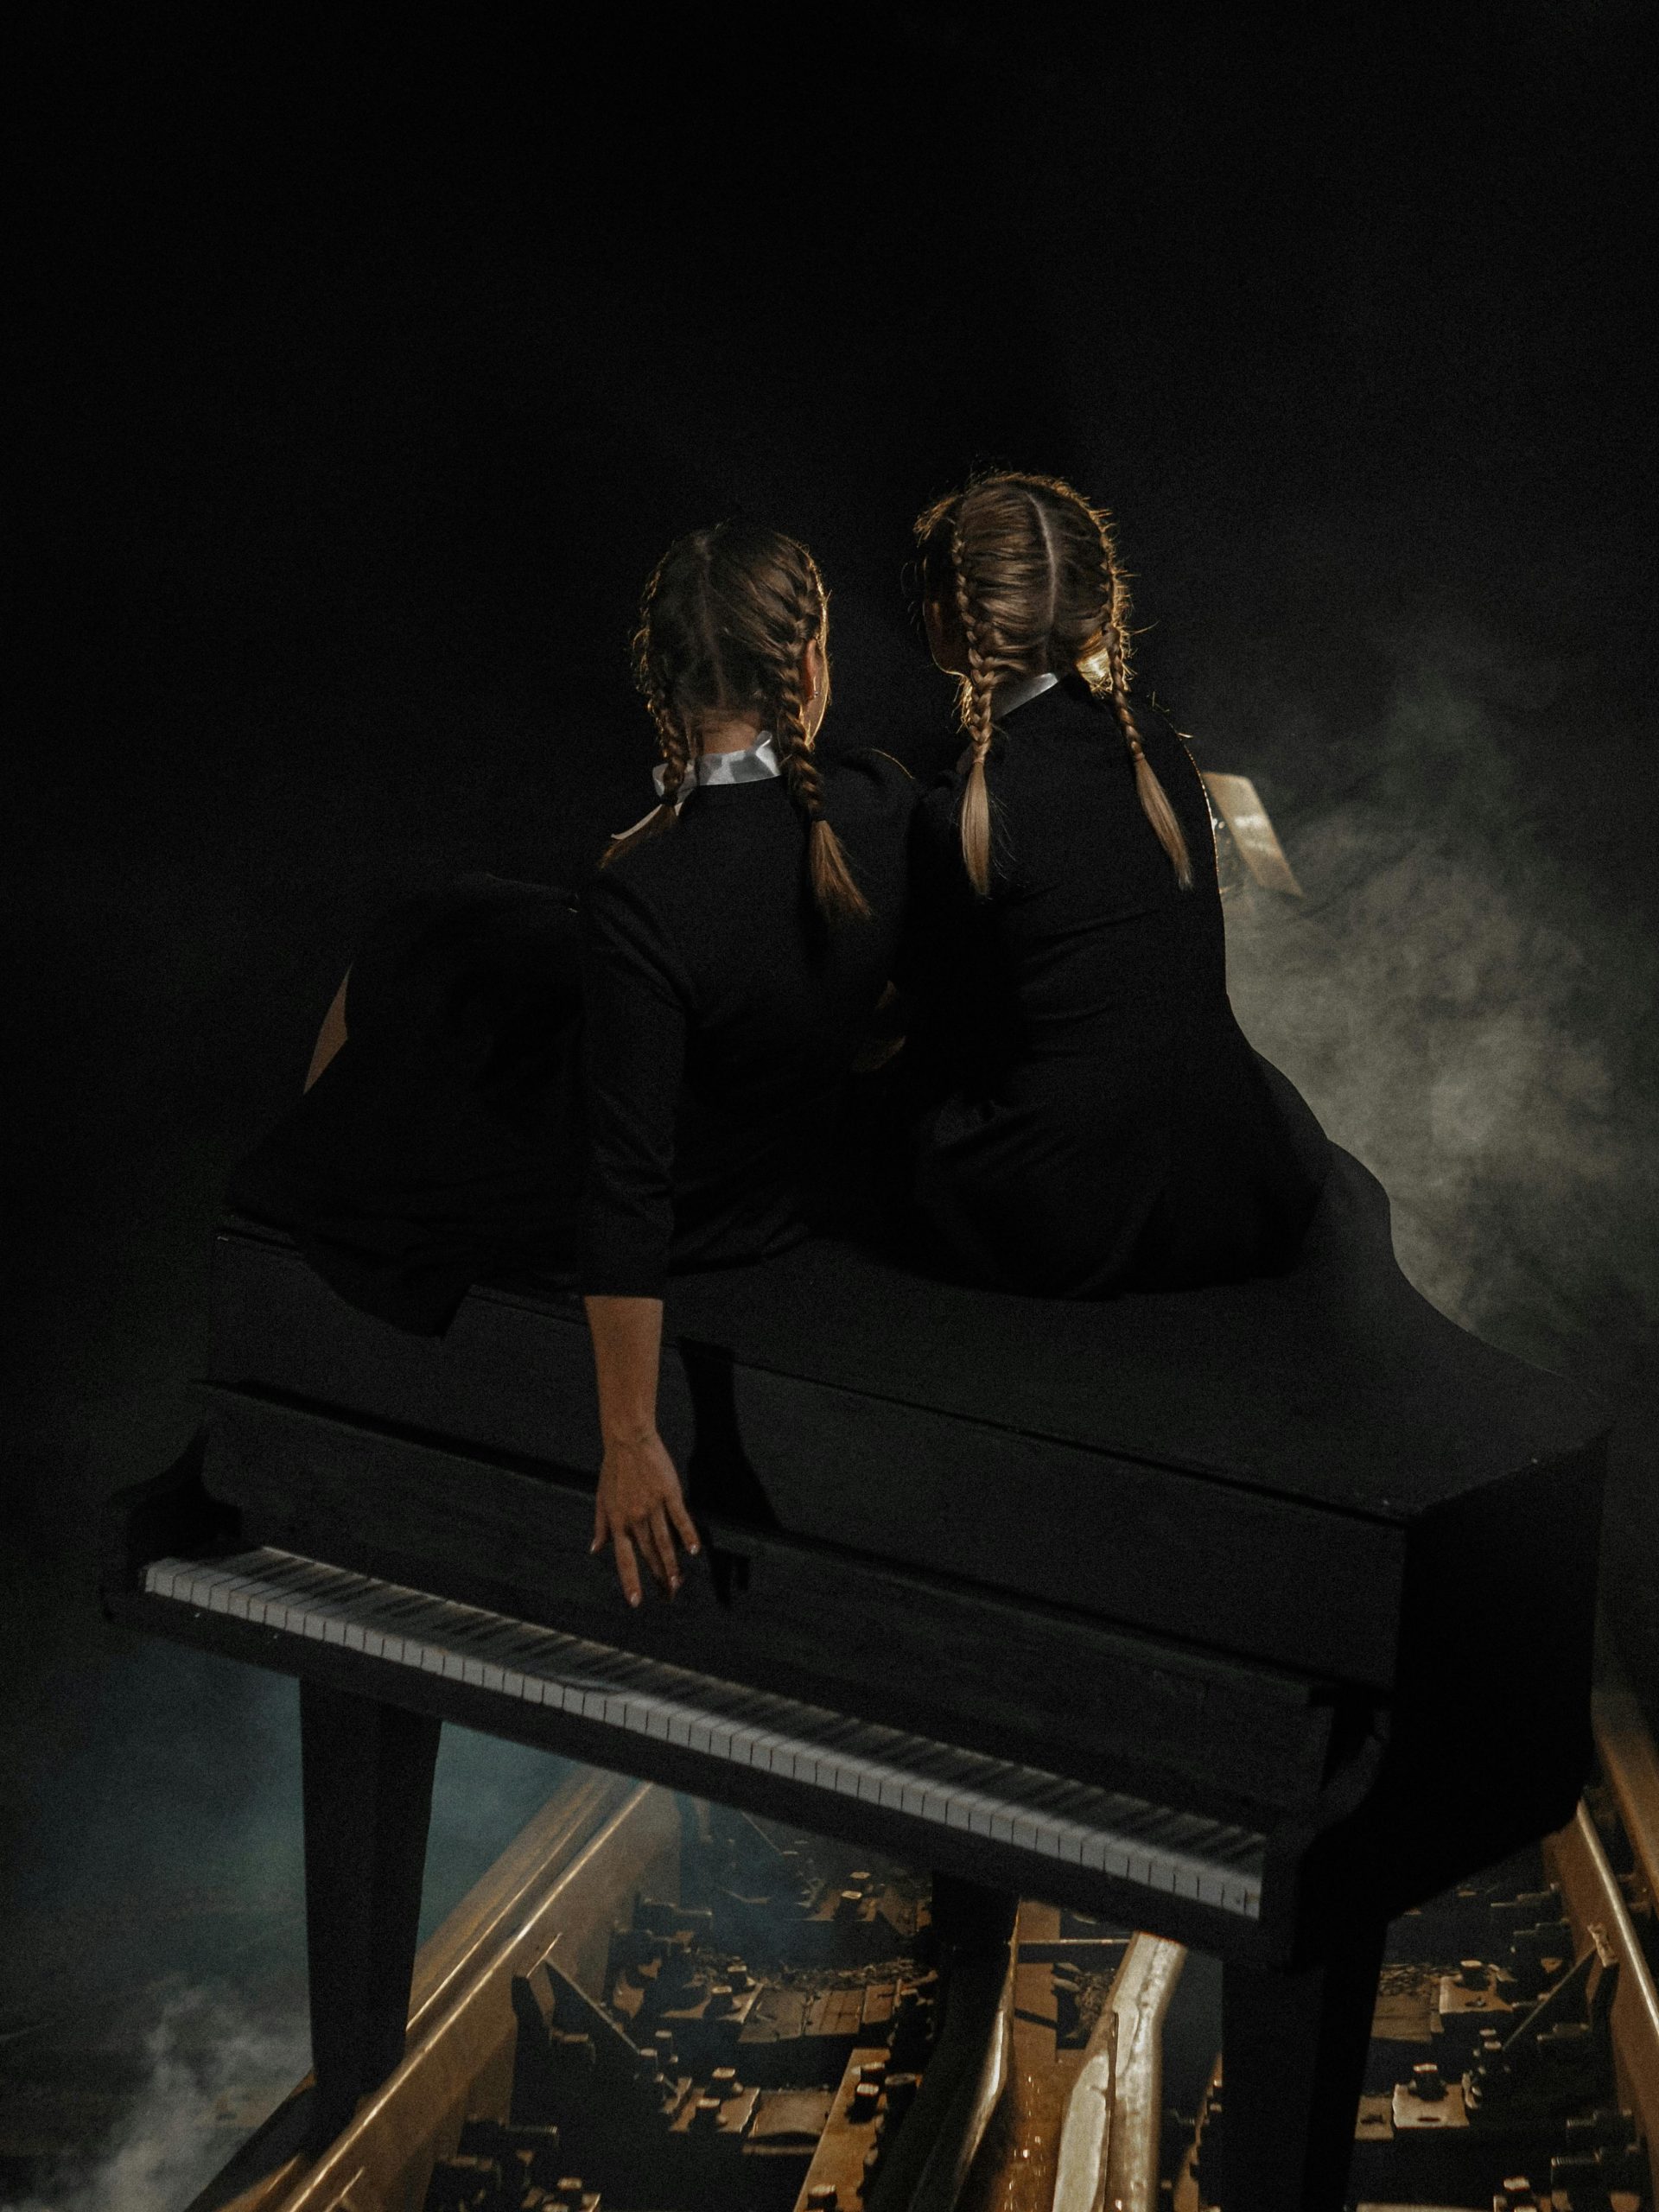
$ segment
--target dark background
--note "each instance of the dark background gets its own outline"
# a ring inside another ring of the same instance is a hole
[[[1652,82],[1646,11],[1622,0],[1495,9],[1319,11],[1270,27],[1251,11],[854,9],[713,32],[700,15],[510,14],[311,35],[228,10],[188,35],[69,10],[23,30],[22,84],[34,265],[22,328],[20,637],[37,670],[11,771],[13,1173],[0,1871],[13,1932],[0,2007],[0,2133],[8,2081],[114,2084],[53,2125],[87,2155],[154,2123],[159,2048],[190,2094],[291,2069],[299,1999],[294,1732],[287,1692],[106,1629],[90,1595],[97,1501],[162,1463],[189,1430],[208,1234],[226,1173],[292,1089],[365,914],[410,885],[469,868],[569,880],[647,799],[648,725],[627,684],[626,643],[640,580],[671,536],[741,507],[807,538],[833,586],[836,699],[826,744],[880,741],[921,766],[948,752],[948,693],[907,629],[899,579],[916,507],[982,460],[1065,471],[1116,509],[1139,596],[1141,668],[1212,766],[1255,776],[1308,892],[1300,906],[1247,893],[1230,915],[1236,1000],[1252,1034],[1390,1186],[1407,1268],[1447,1311],[1512,1349],[1599,1382],[1621,1408],[1608,1597],[1628,1665],[1659,1687],[1653,1505],[1656,909],[1643,232]],[[459,1738],[445,1752],[430,1909],[454,1895],[547,1784],[546,1765]]]

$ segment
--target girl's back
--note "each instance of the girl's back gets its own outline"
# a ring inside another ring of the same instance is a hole
[[[1028,597],[1047,626],[1022,645],[1016,633],[1018,567],[995,544],[979,563],[1004,582],[989,618],[976,613],[972,519],[950,521],[970,754],[924,799],[913,837],[912,919],[906,978],[916,997],[917,1073],[928,1103],[920,1128],[918,1197],[961,1257],[982,1274],[1020,1287],[1076,1295],[1232,1280],[1288,1266],[1305,1232],[1325,1170],[1325,1141],[1294,1091],[1249,1050],[1227,1000],[1223,925],[1207,799],[1182,740],[1157,710],[1128,702],[1121,645],[1100,643],[1115,620],[1103,556],[1078,588],[1077,645],[1093,639],[1107,673],[1099,683],[1029,673],[1089,658],[1056,645],[1053,609],[1066,592],[1043,576],[1061,537],[1054,486],[1017,478],[1000,524],[1005,540],[1028,525],[1033,544]],[[1096,517],[1077,502],[1096,547],[1109,544]]]
[[[588,1236],[608,1284],[653,1286],[671,1235],[677,1267],[764,1257],[801,1233],[848,1073],[893,963],[905,895],[905,847],[914,786],[899,764],[876,752],[859,752],[823,773],[823,808],[870,911],[856,921],[830,926],[814,906],[807,855],[808,827],[780,775],[696,789],[673,832],[626,852],[588,887],[583,959],[590,1076]]]

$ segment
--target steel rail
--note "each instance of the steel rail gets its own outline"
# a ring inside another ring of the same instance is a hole
[[[1620,1885],[1586,1808],[1581,1804],[1573,1827],[1555,1840],[1564,1891],[1577,1936],[1580,1923],[1599,1925],[1618,1956],[1621,1974],[1611,2021],[1619,2089],[1640,2126],[1648,2147],[1653,2191],[1659,2199],[1659,1989]],[[1603,1644],[1592,1700],[1592,1726],[1602,1772],[1630,1850],[1637,1879],[1659,1906],[1659,1753],[1642,1708],[1607,1644]]]
[[[1160,2201],[1162,2110],[1162,2035],[1168,2008],[1186,1955],[1184,1947],[1165,1939],[1136,1933],[1119,1967],[1065,2110],[1060,2140],[1052,2212],[1098,2212],[1109,2203],[1115,2212],[1156,2212]]]
[[[568,1779],[423,1947],[415,1965],[405,2060],[332,2143],[318,2153],[289,2147],[307,2112],[309,2076],[194,2201],[188,2212],[421,2212],[435,2161],[452,2149],[483,2080],[506,2088],[516,2031],[510,1983],[556,1948],[560,1963],[578,1980],[595,1985],[602,1974],[609,1929],[642,1883],[677,1863],[681,1827],[671,1792],[587,1770]]]

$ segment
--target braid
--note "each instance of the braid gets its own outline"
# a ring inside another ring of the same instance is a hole
[[[646,584],[633,644],[633,673],[655,727],[661,764],[661,803],[641,822],[610,842],[605,861],[673,826],[700,752],[705,717],[738,713],[765,717],[772,731],[790,798],[806,820],[811,887],[819,911],[830,919],[868,916],[870,911],[825,813],[823,780],[813,753],[802,692],[802,658],[816,640],[822,648],[827,632],[826,595],[820,572],[804,545],[755,524],[738,519],[692,533],[670,547]]]
[[[983,897],[989,893],[991,875],[991,817],[985,763],[993,735],[992,702],[994,683],[990,659],[983,649],[980,620],[968,579],[966,557],[959,512],[951,519],[950,543],[956,607],[966,645],[969,670],[962,684],[960,718],[971,748],[971,765],[961,802],[960,834],[964,865],[975,891]]]
[[[1077,501],[1092,523],[1098,540],[1103,600],[1103,667],[1099,653],[1093,658],[1092,668],[1084,670],[1098,696],[1103,690],[1120,727],[1131,757],[1138,798],[1143,811],[1173,864],[1181,889],[1192,887],[1193,872],[1185,835],[1159,777],[1147,759],[1129,700],[1129,658],[1127,593],[1106,517]]]
[[[821,634],[822,600],[816,607],[802,605],[794,634],[778,658],[769,717],[790,797],[808,823],[809,863],[815,902],[826,919],[869,918],[871,910],[851,871],[843,849],[824,811],[823,779],[806,725],[800,665],[809,645]]]
[[[1182,826],[1147,754],[1129,697],[1130,626],[1127,580],[1118,567],[1109,515],[1058,478],[997,470],[975,476],[962,491],[938,499],[916,521],[925,594],[938,606],[952,596],[966,662],[958,712],[972,753],[961,804],[960,830],[964,865],[975,889],[984,896],[990,887],[992,815],[985,764],[993,734],[993,695],[997,683],[1043,673],[1062,675],[1075,668],[1115,718],[1130,754],[1139,803],[1184,889],[1192,888],[1194,875]],[[952,594],[944,589],[948,548]]]
[[[677,821],[679,798],[690,768],[690,745],[684,723],[668,695],[658,655],[652,652],[652,623],[667,564],[666,557],[649,579],[643,595],[639,622],[632,641],[632,656],[636,676],[658,736],[658,751],[664,771],[664,786],[659,804],[639,823],[608,840],[599,865],[607,867],[624,852],[673,828]]]

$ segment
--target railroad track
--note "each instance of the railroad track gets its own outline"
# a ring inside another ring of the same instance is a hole
[[[963,1970],[943,2005],[900,1893],[880,1872],[809,1864],[817,1846],[617,1777],[584,1773],[566,1784],[421,1951],[404,2066],[321,2155],[303,2149],[309,2094],[303,2082],[188,2209],[194,2212],[1207,2212],[1205,2146],[1225,2124],[1220,2064],[1185,2121],[1167,2103],[1164,2030],[1187,1961],[1179,1945],[1101,1928],[1042,1903],[1024,1903],[1009,1950]],[[1372,2070],[1357,2124],[1356,2212],[1433,2205],[1460,2212],[1652,2212],[1659,2204],[1659,1756],[1633,1695],[1610,1663],[1595,1697],[1599,1775],[1572,1822],[1534,1854],[1399,1923],[1379,1997]],[[818,2019],[819,2084],[804,2054],[754,2031],[769,2001],[778,2018]],[[655,2152],[620,2162],[576,2116],[586,2096],[618,2133],[654,2132]],[[755,1910],[741,1921],[742,1889],[710,1891],[711,1849],[736,1837]],[[766,1880],[784,1902],[771,1936],[758,1897]],[[758,1971],[730,1963],[740,1941]]]

